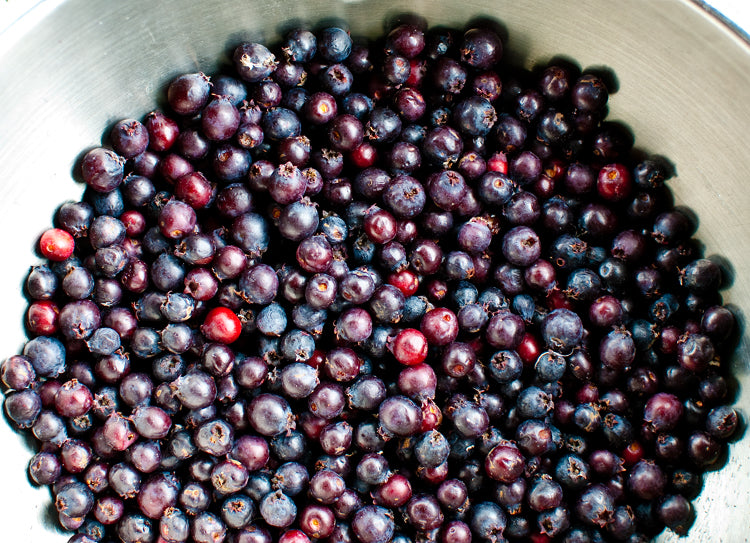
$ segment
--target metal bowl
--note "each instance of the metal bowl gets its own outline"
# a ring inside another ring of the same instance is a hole
[[[241,40],[273,40],[293,21],[313,24],[333,20],[345,23],[354,35],[375,36],[382,32],[386,22],[404,10],[404,3],[385,0],[268,1],[244,0],[161,2],[146,0],[111,2],[103,0],[46,0],[0,35],[0,230],[3,249],[0,282],[3,286],[1,356],[17,353],[24,341],[22,318],[26,305],[20,289],[29,266],[37,260],[32,250],[39,234],[50,224],[56,206],[64,200],[80,198],[83,186],[74,180],[74,165],[83,150],[97,145],[113,122],[126,117],[140,117],[152,109],[165,84],[179,72],[201,70],[209,73],[226,60],[226,52]],[[607,67],[617,75],[620,90],[610,100],[610,118],[623,121],[634,130],[637,148],[671,158],[679,175],[670,182],[678,204],[693,209],[701,219],[697,237],[704,242],[707,255],[722,255],[731,266],[731,285],[724,293],[726,302],[734,305],[740,316],[750,313],[750,200],[745,161],[750,114],[750,49],[748,43],[698,5],[685,0],[610,2],[471,0],[458,4],[451,0],[419,0],[408,8],[432,24],[462,25],[477,16],[496,19],[508,31],[507,55],[528,68],[560,55],[574,60],[582,67]],[[31,488],[25,471],[32,452],[22,436],[0,424],[3,487],[0,491],[0,523],[5,541],[62,542],[68,538],[55,527],[48,490]],[[750,518],[745,512],[750,499],[750,443],[739,439],[729,447],[729,458],[723,469],[706,474],[704,490],[696,503],[697,519],[687,540],[733,542],[748,541]],[[732,363],[740,387],[735,403],[743,414],[750,413],[749,341],[744,336]],[[667,531],[658,541],[675,541],[679,538]]]

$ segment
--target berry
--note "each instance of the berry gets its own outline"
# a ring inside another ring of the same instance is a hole
[[[44,257],[57,262],[61,262],[69,258],[73,254],[75,247],[75,242],[73,236],[64,230],[54,228],[44,232],[40,239],[39,245],[41,253]]]
[[[411,366],[418,364],[424,361],[427,356],[428,350],[427,338],[419,331],[414,329],[404,329],[394,339],[391,345],[391,350],[398,361],[404,365]]]
[[[0,365],[8,420],[40,441],[28,470],[32,482],[51,486],[61,527],[78,532],[70,541],[253,543],[327,541],[468,543],[472,539],[533,541],[646,540],[667,526],[682,536],[695,518],[690,502],[743,423],[739,411],[728,405],[733,391],[727,361],[736,344],[737,319],[723,303],[724,267],[693,239],[698,221],[673,207],[665,185],[673,170],[663,158],[635,156],[632,134],[606,117],[609,92],[602,78],[562,61],[527,73],[501,64],[504,41],[489,27],[427,29],[406,20],[370,44],[358,43],[345,28],[291,29],[275,46],[247,42],[235,47],[227,74],[180,73],[164,88],[164,110],[115,123],[104,146],[84,154],[80,172],[87,188],[81,201],[61,204],[38,246],[45,263],[33,267],[25,280],[27,344]]]
[[[228,308],[224,307],[217,307],[208,312],[201,328],[201,332],[208,340],[226,344],[230,344],[236,341],[240,337],[242,329],[240,320],[234,312]]]

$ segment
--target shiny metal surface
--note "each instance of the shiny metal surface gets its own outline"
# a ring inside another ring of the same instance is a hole
[[[75,164],[82,151],[98,144],[111,123],[125,117],[140,117],[155,107],[159,92],[175,73],[199,69],[210,73],[240,39],[272,40],[290,19],[312,23],[333,19],[345,21],[354,35],[378,35],[386,21],[403,10],[405,3],[381,0],[271,1],[244,0],[159,2],[153,1],[60,0],[44,2],[0,38],[0,230],[2,240],[0,357],[15,353],[23,344],[22,316],[26,306],[20,287],[28,269],[37,259],[32,250],[36,238],[48,225],[59,202],[80,197],[82,185],[75,181]],[[475,17],[490,16],[508,29],[507,54],[529,67],[560,54],[586,66],[607,66],[615,72],[621,88],[611,99],[610,117],[627,123],[636,135],[636,147],[669,157],[676,164],[678,177],[670,183],[679,204],[692,208],[701,219],[698,237],[704,242],[707,255],[722,255],[733,266],[733,283],[724,296],[743,315],[750,314],[750,192],[747,181],[747,136],[750,125],[750,46],[689,1],[665,0],[654,2],[643,0],[562,2],[554,0],[523,2],[504,0],[418,0],[410,5],[431,24],[460,25]],[[68,540],[55,526],[47,490],[31,488],[24,471],[31,454],[22,437],[0,423],[0,527],[0,540],[53,543]],[[745,439],[731,444],[727,466],[706,476],[704,491],[696,503],[698,518],[686,541],[747,542],[750,532],[750,443]],[[740,387],[736,403],[746,418],[750,413],[749,348],[745,336],[733,362]],[[678,541],[669,532],[658,541]]]

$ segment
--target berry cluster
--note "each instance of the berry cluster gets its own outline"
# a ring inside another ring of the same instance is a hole
[[[721,303],[722,269],[701,255],[690,215],[672,206],[666,161],[632,153],[633,137],[621,125],[606,121],[607,78],[563,63],[526,73],[501,64],[503,44],[492,28],[424,30],[406,22],[371,44],[356,44],[344,29],[291,30],[274,51],[259,43],[243,43],[234,50],[232,74],[184,74],[166,88],[166,110],[115,123],[108,144],[84,155],[81,175],[87,186],[83,201],[64,203],[38,245],[46,263],[33,267],[27,279],[29,342],[1,365],[7,415],[20,428],[30,430],[40,445],[28,468],[35,484],[50,485],[62,527],[76,532],[70,542],[195,543],[416,542],[525,541],[544,542],[647,541],[667,527],[681,534],[689,528],[703,470],[716,464],[739,423],[726,364],[735,330],[735,316]]]

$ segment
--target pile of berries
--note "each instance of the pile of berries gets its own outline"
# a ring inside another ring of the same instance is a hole
[[[426,29],[404,22],[381,39],[359,44],[342,28],[290,31],[273,51],[260,43],[243,43],[234,50],[232,73],[181,75],[166,88],[165,110],[115,123],[106,146],[87,151],[80,164],[86,191],[81,201],[64,203],[39,243],[45,263],[33,267],[26,280],[28,343],[1,365],[7,416],[39,441],[28,471],[33,483],[50,486],[61,526],[75,532],[70,543],[230,543],[534,541],[547,542],[647,541],[667,527],[681,534],[689,530],[703,471],[717,463],[739,424],[727,362],[736,334],[735,318],[721,301],[722,268],[702,256],[691,214],[674,208],[665,180],[672,174],[667,161],[633,153],[633,136],[620,124],[607,121],[608,76],[560,63],[527,73],[501,62],[503,43],[492,28]]]

